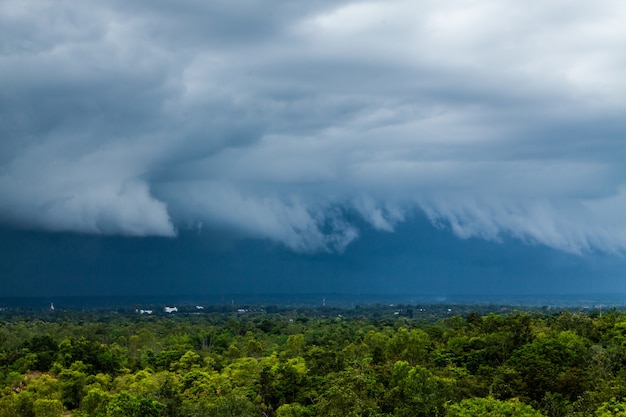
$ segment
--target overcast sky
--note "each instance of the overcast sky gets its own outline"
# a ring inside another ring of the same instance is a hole
[[[424,257],[423,247],[401,239],[402,230],[426,230],[426,225],[463,245],[463,254],[483,241],[503,256],[509,247],[523,247],[582,262],[610,259],[613,275],[623,266],[626,243],[626,4],[622,0],[574,1],[546,0],[363,1],[131,1],[82,2],[17,0],[0,2],[0,223],[3,228],[106,238],[168,237],[180,243],[184,233],[208,237],[207,253],[215,250],[215,240],[231,242],[229,251],[243,250],[241,242],[262,242],[302,260],[329,255],[339,263],[351,259],[350,248],[364,239],[384,239],[390,245],[384,256],[400,252]]]

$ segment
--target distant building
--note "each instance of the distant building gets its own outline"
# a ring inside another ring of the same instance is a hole
[[[196,309],[201,310],[205,309],[204,308],[203,306],[197,305],[196,304]]]
[[[163,308],[165,313],[169,313],[178,312],[178,308],[176,307],[171,307],[167,306]]]
[[[144,314],[146,314],[151,315],[153,312],[153,310],[139,310],[139,313],[143,315]]]

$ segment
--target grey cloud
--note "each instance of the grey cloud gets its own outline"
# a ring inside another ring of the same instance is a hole
[[[408,0],[395,2],[310,2],[305,5],[219,2],[114,2],[85,5],[32,1],[4,3],[0,8],[0,191],[2,220],[45,229],[100,233],[175,235],[177,227],[201,222],[208,227],[227,229],[235,236],[274,240],[300,252],[342,250],[360,234],[345,213],[355,212],[375,229],[392,233],[410,213],[420,212],[463,238],[501,239],[504,235],[577,253],[594,250],[622,253],[626,247],[626,218],[622,213],[625,184],[626,81],[621,77],[626,59],[625,7],[618,1],[604,0],[595,4],[550,2],[451,2],[444,4]]]
[[[207,219],[209,228],[227,228],[243,237],[270,239],[281,242],[293,250],[301,252],[330,251],[343,251],[348,244],[358,237],[358,231],[343,219],[341,213],[326,206],[317,211],[314,206],[307,206],[296,198],[287,199],[260,195],[256,193],[245,193],[231,184],[218,181],[200,182],[168,185],[159,190],[166,200],[174,202],[173,211],[177,213],[179,218],[192,217],[188,219],[200,218]]]
[[[493,240],[499,240],[507,234],[531,243],[536,243],[578,254],[595,250],[600,250],[612,253],[622,253],[626,243],[624,236],[625,229],[622,214],[617,214],[616,205],[607,217],[602,212],[609,202],[604,199],[590,203],[586,201],[548,201],[544,200],[526,201],[492,201],[465,199],[462,204],[454,205],[450,200],[430,202],[423,205],[424,210],[435,224],[442,226],[449,225],[456,235],[462,238],[477,237]],[[623,191],[611,199],[613,204],[624,200]]]

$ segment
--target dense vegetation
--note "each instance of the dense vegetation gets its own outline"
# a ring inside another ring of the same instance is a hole
[[[0,312],[0,417],[35,417],[68,415],[88,417],[225,416],[554,416],[626,416],[626,314],[616,311],[594,316],[579,312],[505,312],[501,314],[470,312],[434,320],[415,315],[415,308],[404,308],[394,312],[374,308],[357,310],[282,310],[205,312],[172,315],[106,314],[58,312],[26,317]]]

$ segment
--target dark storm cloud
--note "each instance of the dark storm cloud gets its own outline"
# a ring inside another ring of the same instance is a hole
[[[297,251],[342,250],[360,234],[347,213],[357,213],[376,230],[394,231],[411,212],[422,211],[437,225],[450,228],[457,236],[500,240],[507,236],[572,252],[595,250],[623,252],[626,247],[626,167],[625,122],[626,8],[621,1],[528,3],[483,1],[436,3],[421,1],[373,2],[309,2],[304,6],[288,2],[112,2],[96,3],[25,1],[0,4],[0,215],[5,222],[46,229],[111,234],[174,236],[179,228],[198,227],[225,230],[234,236],[273,239]]]

